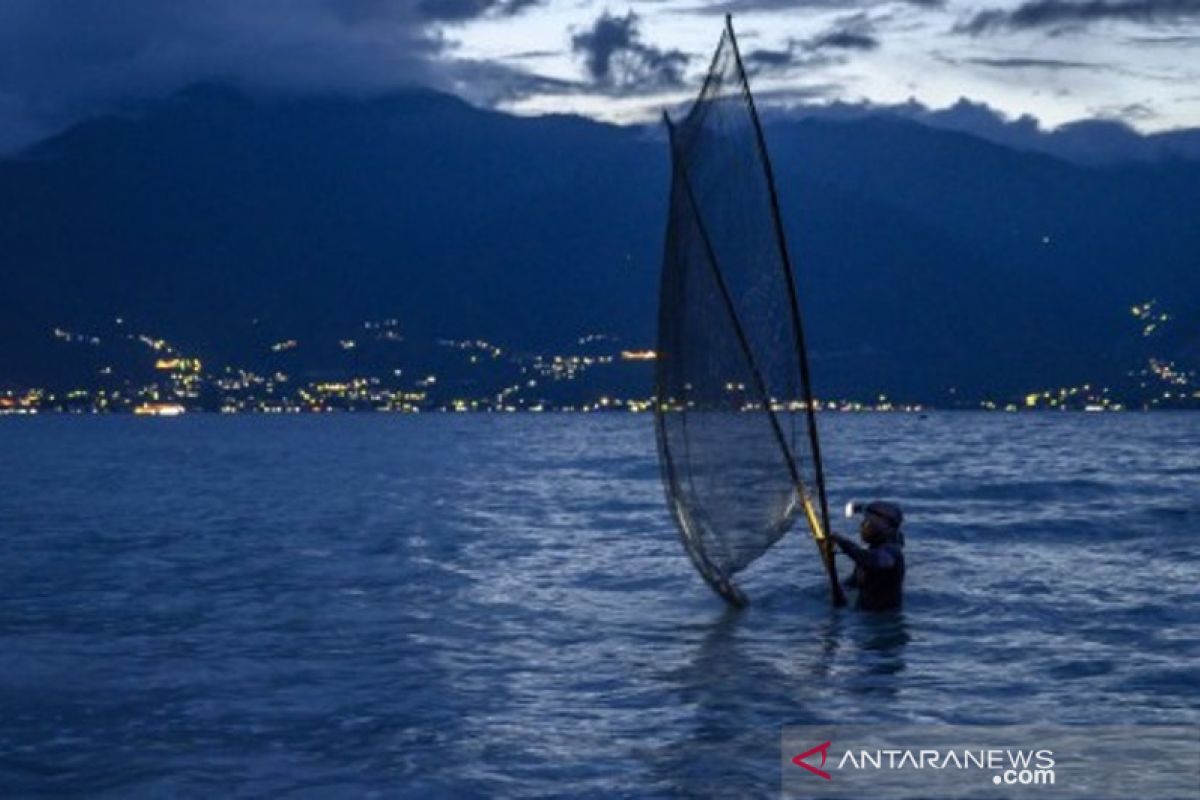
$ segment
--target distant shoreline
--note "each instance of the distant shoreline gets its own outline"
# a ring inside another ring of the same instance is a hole
[[[527,409],[490,409],[462,410],[439,408],[419,410],[361,409],[326,409],[320,410],[298,409],[225,411],[202,409],[165,413],[149,413],[130,410],[72,410],[62,409],[0,410],[0,417],[95,417],[102,416],[151,418],[200,417],[265,417],[378,416],[549,416],[553,415],[592,416],[653,416],[653,411],[618,409],[545,409],[538,411]],[[1200,408],[1164,407],[1107,409],[1062,408],[1048,409],[956,408],[923,407],[919,409],[819,409],[817,413],[824,415],[898,415],[907,416],[931,414],[970,414],[1044,416],[1072,414],[1124,414],[1197,412]]]

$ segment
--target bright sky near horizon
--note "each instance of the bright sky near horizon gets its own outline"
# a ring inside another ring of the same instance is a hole
[[[84,117],[132,101],[165,94],[199,81],[227,80],[250,87],[371,93],[416,84],[454,91],[472,101],[522,113],[575,112],[618,122],[647,118],[694,95],[720,33],[723,13],[732,12],[759,102],[781,106],[835,102],[894,104],[913,100],[936,109],[965,97],[1014,117],[1032,114],[1047,128],[1083,118],[1120,119],[1146,132],[1200,126],[1200,0],[626,0],[144,0],[3,0],[0,4],[0,147],[20,146]]]

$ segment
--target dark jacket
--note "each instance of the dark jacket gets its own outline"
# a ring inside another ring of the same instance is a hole
[[[858,588],[857,608],[870,611],[880,611],[898,609],[902,603],[902,592],[905,569],[903,549],[899,544],[889,542],[872,545],[868,548],[864,548],[846,537],[834,534],[834,538],[840,547],[855,563],[854,572],[845,585],[849,588]]]

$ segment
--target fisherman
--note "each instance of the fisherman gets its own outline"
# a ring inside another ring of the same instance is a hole
[[[857,609],[871,611],[897,610],[901,606],[905,564],[903,550],[904,538],[900,528],[904,515],[898,505],[877,500],[863,507],[852,506],[853,510],[862,512],[860,535],[867,548],[863,548],[847,537],[835,533],[831,536],[836,543],[855,563],[854,572],[844,585],[848,588],[858,589]]]

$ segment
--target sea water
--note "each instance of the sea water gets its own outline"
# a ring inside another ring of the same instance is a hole
[[[0,421],[0,795],[157,796],[769,796],[778,792],[781,727],[827,723],[1196,723],[1200,716],[1200,413],[822,415],[831,505],[886,497],[906,508],[908,574],[906,608],[896,616],[833,610],[812,539],[791,534],[740,579],[753,604],[741,612],[728,609],[692,572],[663,502],[651,419],[646,415],[183,417],[174,419],[41,417]]]

